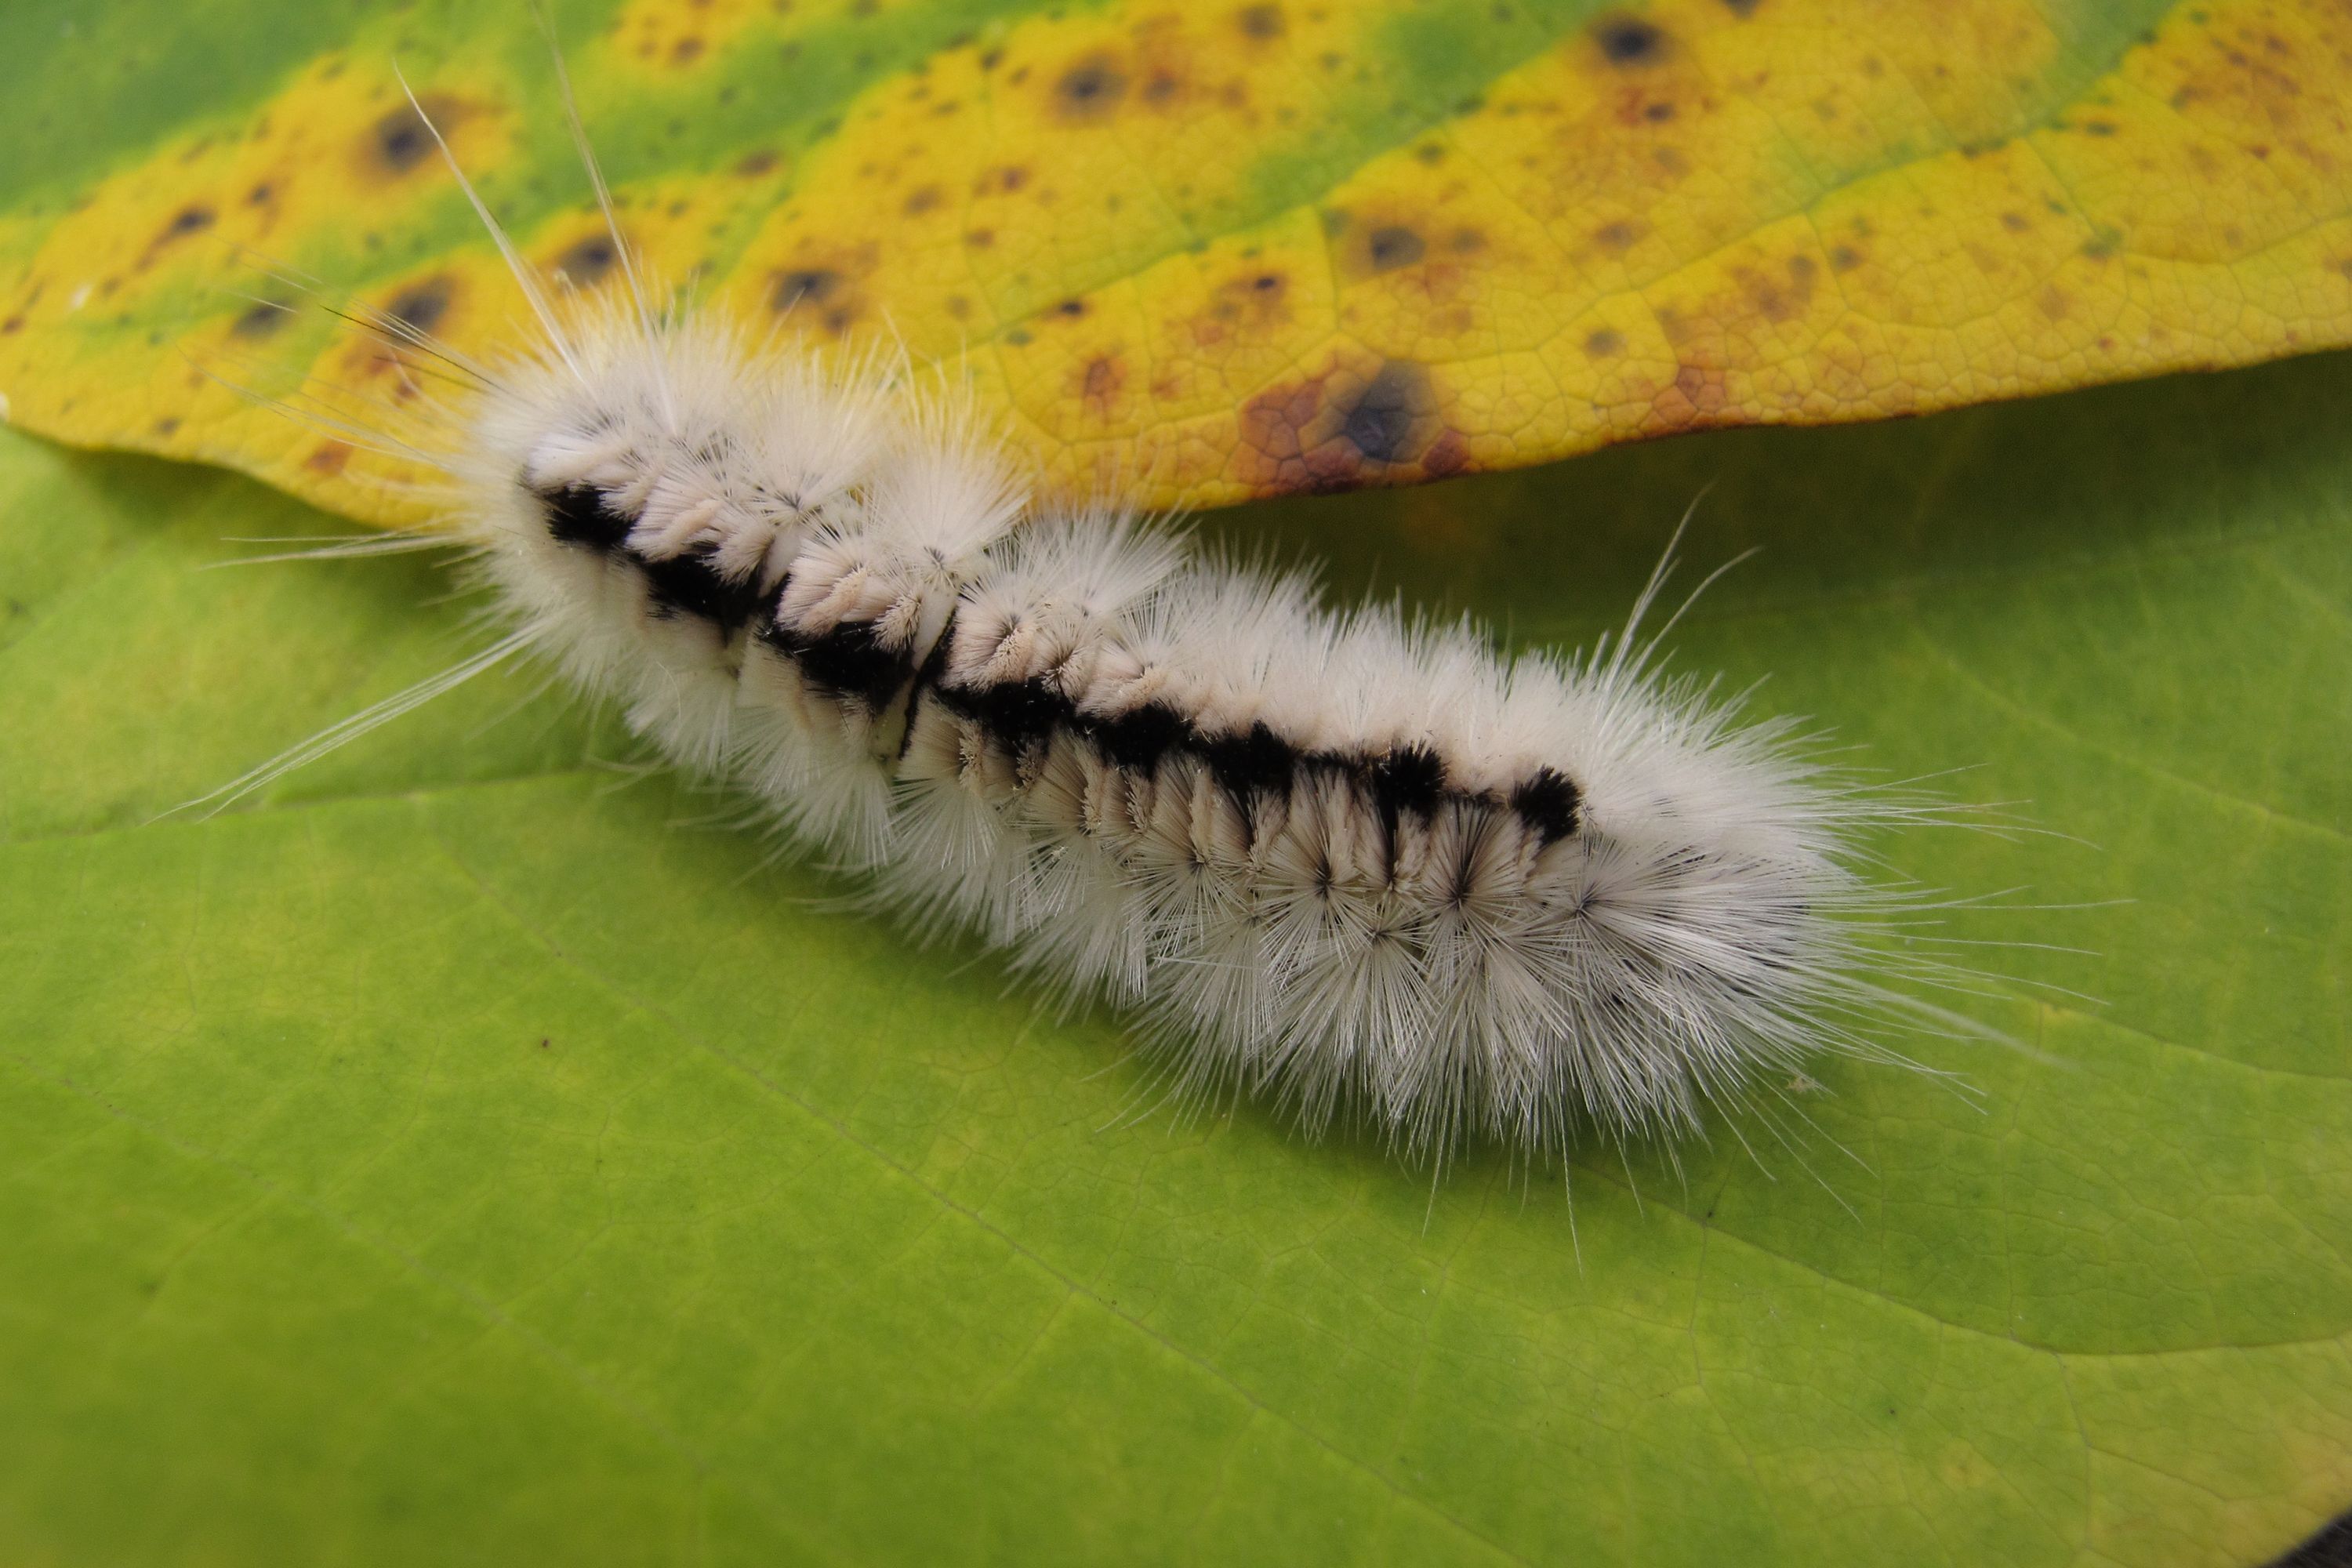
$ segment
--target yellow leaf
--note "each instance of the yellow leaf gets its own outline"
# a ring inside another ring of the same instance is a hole
[[[1667,0],[1638,8],[1328,0],[1032,10],[973,0],[630,2],[576,41],[574,78],[634,246],[705,302],[831,350],[896,332],[920,356],[958,363],[1048,480],[1195,505],[1517,466],[1615,442],[1725,425],[1871,419],[2174,370],[2236,364],[2352,342],[2352,18],[2338,0]],[[427,512],[402,461],[252,400],[305,382],[370,426],[431,390],[430,363],[301,305],[304,287],[391,311],[478,355],[518,339],[523,301],[394,79],[399,51],[434,122],[533,261],[587,290],[619,285],[528,22],[450,8],[433,26],[373,24],[252,102],[210,112],[0,214],[0,393],[16,422],[58,438],[226,462],[351,516],[393,523]]]

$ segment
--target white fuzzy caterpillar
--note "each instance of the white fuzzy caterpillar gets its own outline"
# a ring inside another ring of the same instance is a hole
[[[1663,678],[1632,628],[1586,658],[1500,658],[1469,626],[1427,627],[1381,606],[1328,613],[1303,580],[1202,559],[1178,535],[1114,510],[1041,500],[950,399],[872,372],[829,373],[797,354],[751,349],[724,321],[656,313],[614,225],[631,298],[617,309],[552,299],[491,223],[546,333],[535,351],[479,365],[379,319],[394,348],[441,354],[474,388],[400,444],[448,474],[447,535],[472,551],[512,634],[458,678],[520,649],[545,656],[680,764],[739,785],[803,845],[856,872],[918,928],[971,931],[1064,996],[1107,997],[1139,1015],[1185,1089],[1270,1094],[1314,1127],[1352,1107],[1410,1155],[1440,1155],[1470,1135],[1548,1155],[1586,1125],[1613,1137],[1682,1133],[1822,1048],[1887,1058],[1866,1026],[1908,1007],[1869,976],[1889,963],[1881,928],[1903,900],[1858,874],[1858,836],[1927,810],[1909,797],[1856,790],[1817,768],[1783,724],[1741,724],[1697,687]]]

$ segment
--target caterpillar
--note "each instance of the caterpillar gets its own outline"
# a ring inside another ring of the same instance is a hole
[[[483,362],[378,311],[361,315],[396,356],[430,356],[464,391],[418,399],[415,431],[341,428],[434,467],[447,479],[441,530],[383,548],[446,542],[462,549],[507,630],[488,650],[237,780],[222,802],[513,656],[533,656],[622,713],[668,761],[741,792],[795,844],[849,873],[915,934],[971,933],[1054,998],[1113,1003],[1183,1096],[1263,1095],[1318,1132],[1340,1115],[1364,1119],[1406,1159],[1444,1158],[1468,1139],[1552,1157],[1584,1133],[1674,1142],[1825,1050],[1909,1064],[1878,1039],[1888,1025],[1948,1017],[1884,983],[1937,973],[1891,931],[1925,896],[1865,875],[1874,831],[1944,814],[1911,791],[1866,787],[1829,768],[1790,721],[1748,721],[1708,684],[1664,672],[1659,633],[1643,634],[1668,571],[1663,562],[1624,629],[1584,655],[1502,654],[1476,626],[1415,619],[1394,604],[1326,608],[1310,578],[1203,552],[1176,526],[1109,503],[1040,495],[956,392],[883,359],[833,365],[752,340],[723,316],[662,302],[632,249],[573,110],[571,121],[618,258],[626,297],[599,302],[535,273],[451,157],[448,163],[531,306],[536,342]]]

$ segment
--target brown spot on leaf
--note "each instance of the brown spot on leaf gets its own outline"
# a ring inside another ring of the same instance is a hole
[[[808,268],[784,271],[777,275],[771,289],[770,309],[779,311],[788,310],[803,304],[822,305],[835,295],[845,282],[841,273],[829,268]]]
[[[594,287],[619,259],[617,248],[609,235],[594,234],[576,241],[555,258],[554,268],[574,286],[583,288]]]
[[[181,422],[177,417],[164,416],[154,421],[152,429],[153,435],[159,437],[168,438],[181,427]]]
[[[943,195],[938,184],[925,184],[909,193],[901,208],[907,216],[918,216],[934,209],[940,203]]]
[[[231,326],[232,335],[247,340],[259,340],[272,335],[290,321],[293,314],[291,307],[269,301],[258,301],[241,313]]]
[[[1723,5],[1736,16],[1744,18],[1753,15],[1760,3],[1760,0],[1723,0]]]
[[[1363,258],[1368,271],[1377,274],[1412,265],[1420,261],[1425,251],[1425,243],[1419,233],[1408,226],[1391,224],[1374,228],[1365,237]]]
[[[1090,361],[1082,374],[1080,389],[1081,396],[1091,413],[1099,420],[1107,420],[1110,417],[1118,395],[1126,383],[1126,370],[1113,355],[1102,355]]]
[[[1850,271],[1860,266],[1863,258],[1860,253],[1853,247],[1845,245],[1837,245],[1829,251],[1829,258],[1832,270],[1840,273]]]
[[[1087,305],[1082,300],[1073,297],[1059,301],[1054,308],[1054,313],[1061,317],[1073,319],[1085,316]]]
[[[454,281],[446,276],[437,276],[404,289],[394,298],[386,308],[386,314],[419,333],[430,333],[444,317],[454,297]]]
[[[305,459],[303,467],[310,472],[330,477],[341,473],[353,449],[349,444],[339,440],[331,440],[320,444]]]
[[[1723,370],[1705,363],[1685,363],[1679,367],[1670,391],[1659,396],[1654,411],[1667,420],[1671,428],[1694,429],[1724,424],[1731,402]]]
[[[1604,60],[1614,66],[1626,67],[1651,64],[1663,58],[1667,47],[1667,35],[1654,24],[1631,16],[1618,15],[1601,17],[1592,25],[1591,34]]]
[[[1258,4],[1246,6],[1235,14],[1234,23],[1245,37],[1262,41],[1280,38],[1286,32],[1286,22],[1281,6],[1274,4]]]
[[[365,135],[360,153],[362,163],[378,176],[403,176],[425,162],[436,149],[433,127],[441,127],[445,132],[464,117],[464,107],[456,100],[440,95],[425,94],[413,106],[405,101],[379,118]]]
[[[773,150],[759,149],[744,154],[735,165],[735,174],[744,177],[757,177],[772,172],[779,162],[778,155]]]
[[[688,36],[677,40],[671,48],[669,58],[672,64],[679,66],[689,65],[700,58],[706,50],[705,41],[700,37]]]
[[[1442,433],[1419,460],[1425,474],[1432,479],[1443,479],[1460,473],[1469,466],[1471,456],[1468,440],[1460,431],[1449,428]]]
[[[1610,357],[1622,353],[1625,345],[1622,334],[1612,329],[1603,328],[1591,332],[1584,342],[1584,350],[1588,356],[1597,358]]]
[[[1242,483],[1258,493],[1342,490],[1370,483],[1396,483],[1427,476],[1420,462],[1442,435],[1434,393],[1426,366],[1389,359],[1367,381],[1360,370],[1338,367],[1269,389],[1244,404],[1232,471]]]
[[[1108,55],[1094,55],[1066,68],[1052,90],[1055,110],[1065,121],[1091,122],[1106,120],[1114,114],[1127,86],[1126,79]]]
[[[1373,380],[1344,409],[1338,436],[1369,462],[1390,464],[1412,461],[1428,444],[1427,438],[1415,439],[1415,428],[1435,407],[1428,370],[1416,363],[1393,359],[1385,362]]]
[[[198,204],[193,204],[179,210],[157,238],[156,244],[160,246],[170,241],[202,232],[214,225],[216,216],[211,207]]]
[[[1593,239],[1605,249],[1619,252],[1628,249],[1639,237],[1639,231],[1634,224],[1622,220],[1608,224],[1593,232]]]

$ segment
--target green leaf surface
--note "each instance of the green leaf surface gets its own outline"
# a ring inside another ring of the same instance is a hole
[[[1925,1042],[1982,1100],[1889,1068],[1824,1066],[1809,1141],[1578,1163],[1571,1188],[1481,1152],[1433,1184],[1348,1138],[1310,1146],[1258,1109],[1185,1123],[1139,1094],[1115,1017],[1041,1016],[985,956],[915,949],[735,826],[731,803],[650,771],[622,733],[524,679],[486,679],[210,821],[155,815],[446,662],[479,639],[434,570],[412,560],[203,569],[252,550],[224,538],[333,532],[332,521],[232,476],[0,441],[0,1558],[11,1563],[1012,1562],[2252,1564],[2352,1502],[2352,1102],[2347,1018],[2352,828],[2352,360],[2333,356],[1859,428],[1716,434],[1459,484],[1239,511],[1215,526],[1334,560],[1333,581],[1491,616],[1521,643],[1583,641],[1619,619],[1683,507],[1711,483],[1688,551],[1700,565],[1765,547],[1700,601],[1677,637],[1681,664],[1764,684],[1758,708],[1813,714],[1895,776],[1943,771],[1960,798],[2021,801],[2051,835],[1915,832],[1889,853],[1933,885],[2015,895],[1955,921],[1955,935],[2092,950],[1983,949],[2000,980],[1969,1008],[2040,1052]]]

